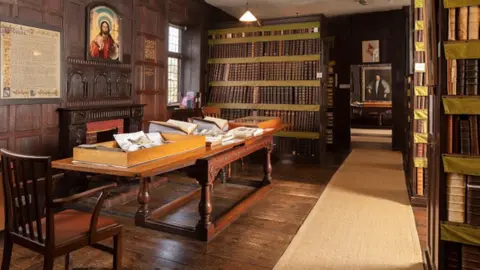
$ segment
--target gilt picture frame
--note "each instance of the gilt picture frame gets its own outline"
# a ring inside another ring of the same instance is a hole
[[[122,30],[122,18],[115,8],[105,3],[100,2],[96,2],[87,6],[86,11],[87,16],[86,25],[86,60],[113,62],[118,63],[122,62],[123,53]]]
[[[361,73],[362,77],[361,81],[362,87],[362,102],[369,102],[392,103],[392,81],[391,64],[379,64],[377,65],[367,65],[362,67]]]

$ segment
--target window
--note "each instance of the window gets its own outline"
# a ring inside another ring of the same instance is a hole
[[[180,81],[181,71],[180,73],[182,55],[181,54],[181,42],[182,30],[179,26],[169,26],[168,45],[168,104],[177,103],[179,102],[180,94]]]

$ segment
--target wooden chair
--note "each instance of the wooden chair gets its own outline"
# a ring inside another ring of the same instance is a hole
[[[214,117],[216,118],[220,118],[221,114],[221,109],[218,107],[203,107],[202,109],[204,116]]]
[[[110,184],[64,198],[53,199],[53,183],[50,157],[19,155],[1,148],[5,210],[6,227],[5,231],[2,270],[9,269],[11,259],[13,244],[17,244],[41,254],[44,256],[44,269],[54,269],[54,258],[65,255],[65,268],[68,269],[70,260],[69,256],[71,252],[87,246],[92,246],[109,252],[113,254],[114,269],[120,269],[122,257],[122,243],[123,231],[122,226],[113,220],[99,216],[104,197],[106,191],[116,186],[116,184]],[[90,196],[100,192],[99,200],[92,213],[81,212],[74,210],[65,210],[55,213],[54,208],[61,208]],[[112,248],[100,246],[96,243],[111,237],[115,240]]]

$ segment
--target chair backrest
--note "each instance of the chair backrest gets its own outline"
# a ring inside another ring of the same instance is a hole
[[[5,212],[6,228],[8,233],[18,236],[36,244],[45,245],[46,241],[54,242],[53,229],[53,212],[50,206],[53,199],[53,187],[51,169],[51,157],[41,156],[30,156],[13,153],[4,149],[0,149],[3,177]],[[46,222],[42,225],[41,219],[46,216]]]
[[[97,140],[96,139],[97,143],[100,143],[114,140],[114,136],[112,135],[118,134],[118,128],[116,127],[114,128],[102,131],[97,132],[96,136]]]
[[[220,118],[221,114],[221,109],[218,107],[203,107],[202,110],[204,115],[207,116],[211,117]]]

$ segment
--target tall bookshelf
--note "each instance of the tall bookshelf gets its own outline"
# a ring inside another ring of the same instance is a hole
[[[291,124],[287,129],[275,134],[275,153],[281,155],[288,155],[306,158],[313,160],[319,160],[325,148],[325,119],[324,106],[325,98],[322,89],[322,81],[325,68],[322,59],[321,26],[320,17],[315,21],[302,22],[283,24],[270,24],[266,21],[264,26],[250,26],[209,30],[209,58],[208,62],[209,98],[208,105],[221,108],[221,117],[229,120],[247,116],[273,116],[280,117],[284,123]]]
[[[426,15],[425,0],[412,0],[413,14],[413,55],[414,65],[413,82],[410,90],[411,100],[410,104],[411,108],[411,138],[410,142],[413,149],[412,153],[413,167],[410,173],[410,184],[412,203],[415,205],[426,206],[426,194],[428,194],[428,175],[427,171],[428,161],[428,124],[429,94],[428,87],[429,83],[427,74],[428,70],[427,56],[429,52],[430,48],[427,44],[428,34],[426,30]]]
[[[442,44],[438,66],[439,84],[435,101],[436,106],[434,118],[435,136],[430,142],[439,149],[437,154],[432,156],[430,164],[434,167],[429,171],[429,175],[433,176],[430,186],[428,217],[428,231],[429,237],[427,255],[427,261],[430,267],[441,269],[480,269],[480,143],[479,138],[480,116],[480,94],[478,77],[480,53],[480,30],[479,26],[480,8],[480,0],[459,1],[446,0],[439,1],[437,18],[439,27],[439,39]]]

